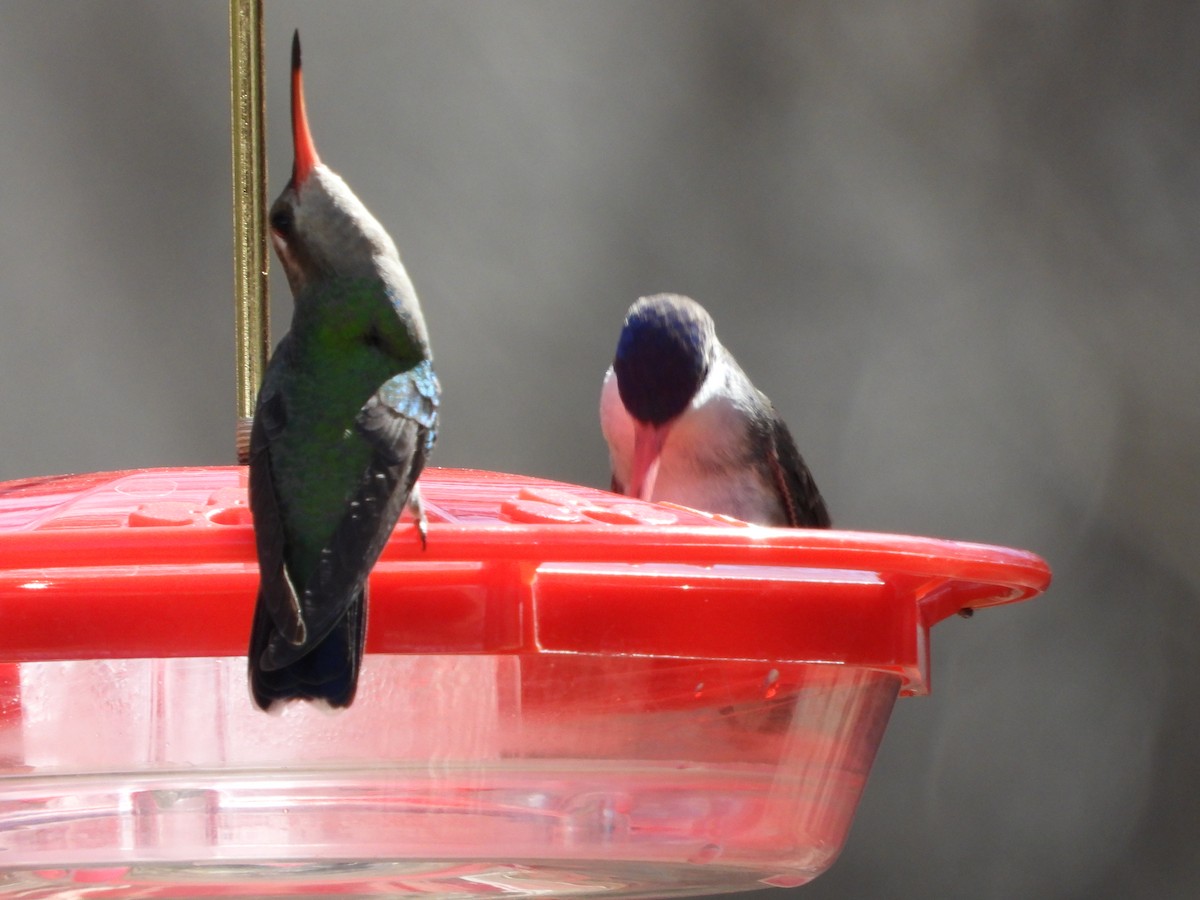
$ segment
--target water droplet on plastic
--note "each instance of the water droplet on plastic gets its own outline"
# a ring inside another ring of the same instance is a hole
[[[778,681],[781,673],[776,669],[772,668],[767,674],[764,679],[764,691],[763,695],[765,699],[770,699],[774,697],[778,691]]]

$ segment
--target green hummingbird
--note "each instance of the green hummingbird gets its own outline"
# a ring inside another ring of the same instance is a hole
[[[254,701],[263,709],[294,698],[324,701],[333,707],[347,707],[354,699],[365,636],[367,612],[367,578],[406,504],[413,509],[423,545],[426,531],[416,483],[435,442],[440,389],[417,296],[390,236],[337,174],[321,163],[311,137],[303,98],[299,33],[292,46],[291,103],[294,162],[291,179],[269,212],[270,235],[295,300],[291,328],[271,355],[258,398],[250,440],[249,491],[261,578],[249,646],[249,680]]]

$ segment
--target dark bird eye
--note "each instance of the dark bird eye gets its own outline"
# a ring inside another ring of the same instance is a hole
[[[270,225],[273,230],[282,235],[286,236],[290,234],[294,225],[294,221],[291,210],[285,208],[281,208],[272,213],[270,219]]]

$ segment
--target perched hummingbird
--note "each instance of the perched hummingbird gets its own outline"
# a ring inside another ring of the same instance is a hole
[[[365,635],[367,578],[406,503],[412,506],[423,542],[425,530],[416,483],[434,443],[440,390],[417,297],[391,238],[341,179],[319,160],[305,116],[298,31],[292,47],[291,103],[294,161],[291,179],[270,210],[270,235],[294,297],[293,325],[271,356],[259,395],[250,438],[249,488],[261,577],[249,647],[249,676],[254,701],[263,709],[292,698],[322,700],[334,707],[348,706],[354,698]]]
[[[755,387],[717,337],[711,315],[692,299],[679,295],[661,294],[639,299],[628,309],[613,362],[604,379],[600,407],[601,426],[610,452],[613,491],[646,500],[668,501],[758,524],[800,527],[828,527],[831,522],[824,501],[786,426],[766,396]]]

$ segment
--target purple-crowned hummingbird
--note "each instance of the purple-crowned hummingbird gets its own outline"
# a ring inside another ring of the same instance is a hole
[[[354,698],[365,637],[368,576],[406,504],[412,506],[424,541],[424,525],[416,482],[435,442],[440,390],[418,299],[391,238],[340,177],[320,161],[310,133],[303,95],[298,31],[292,47],[291,104],[294,163],[290,181],[269,212],[270,235],[295,300],[291,327],[271,356],[258,398],[250,439],[249,490],[261,577],[249,646],[249,678],[254,701],[263,709],[294,698],[324,701],[333,707],[347,707]]]
[[[604,379],[600,407],[601,428],[609,448],[613,491],[646,500],[668,501],[762,525],[827,528],[831,522],[824,501],[788,429],[765,394],[757,389],[718,339],[711,315],[696,301],[680,295],[662,294],[641,298],[629,308],[618,342],[614,360]]]

